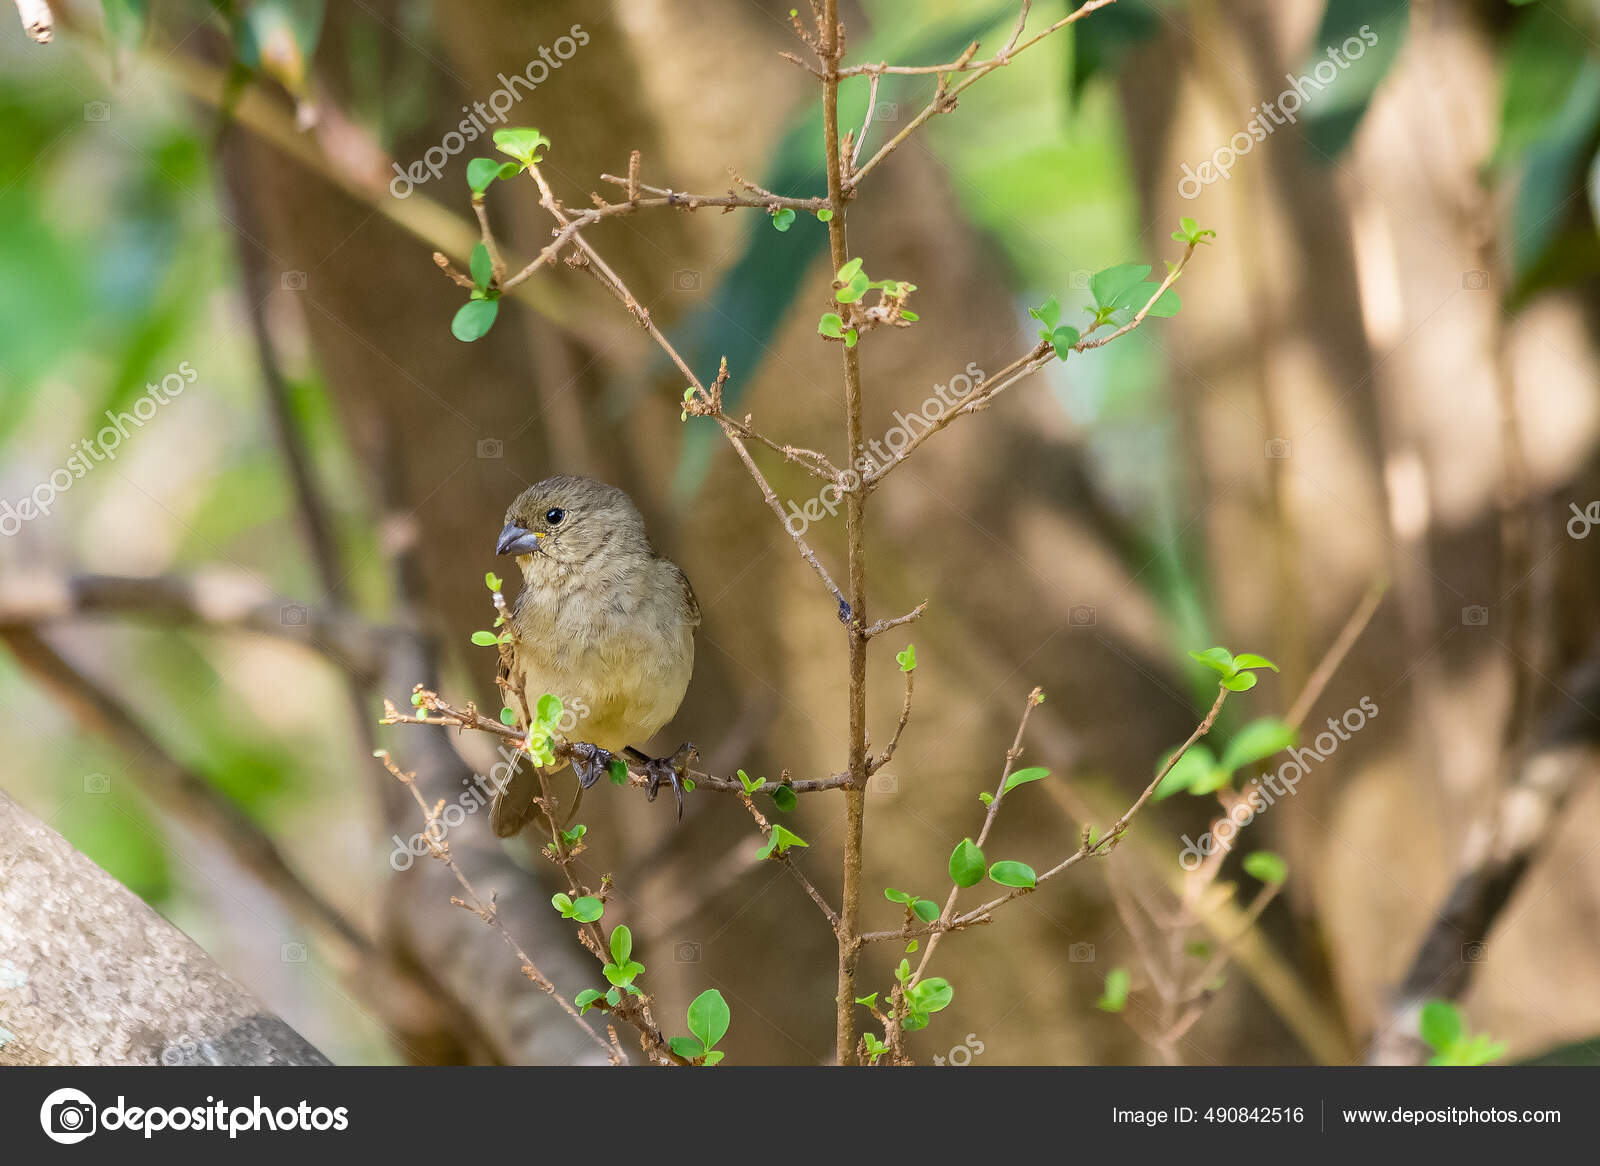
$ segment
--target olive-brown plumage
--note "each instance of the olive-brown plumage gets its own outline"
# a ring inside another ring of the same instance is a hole
[[[693,631],[700,621],[699,606],[683,570],[657,552],[631,499],[617,487],[584,477],[558,475],[529,487],[509,506],[496,552],[515,555],[524,583],[513,604],[511,622],[516,638],[515,663],[530,710],[546,692],[556,695],[570,714],[563,726],[564,739],[614,753],[649,739],[674,716],[687,688],[693,665]],[[532,799],[538,795],[537,775],[527,772],[516,774],[495,797],[491,817],[497,835],[515,834],[533,813]],[[581,784],[590,785],[605,766],[593,759],[577,767]]]

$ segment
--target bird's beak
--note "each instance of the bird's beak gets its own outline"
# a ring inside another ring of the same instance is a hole
[[[538,543],[542,535],[525,529],[514,524],[506,524],[499,536],[496,551],[498,555],[518,555],[535,553]]]

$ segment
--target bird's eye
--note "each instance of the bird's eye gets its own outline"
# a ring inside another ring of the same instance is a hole
[[[551,508],[544,516],[547,523],[553,526],[559,524],[564,518],[566,512],[560,508]]]

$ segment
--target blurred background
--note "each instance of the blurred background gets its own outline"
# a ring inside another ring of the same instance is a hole
[[[1303,741],[1366,700],[1380,710],[1250,829],[1291,872],[1178,1050],[1191,1063],[1352,1062],[1370,1054],[1409,994],[1448,996],[1517,1058],[1595,1056],[1600,1030],[1600,804],[1593,782],[1600,690],[1583,678],[1597,641],[1600,193],[1600,7],[1589,0],[1118,0],[984,79],[873,174],[849,219],[868,269],[915,281],[922,324],[862,343],[869,436],[958,377],[1001,369],[1036,342],[1027,308],[1054,294],[1077,322],[1092,271],[1177,257],[1180,215],[1219,232],[1182,278],[1183,313],[1045,371],[934,441],[875,495],[868,541],[874,616],[930,602],[921,622],[873,643],[870,726],[887,741],[902,702],[894,651],[917,644],[917,701],[901,748],[867,793],[867,928],[898,925],[883,885],[943,899],[950,847],[975,830],[1030,688],[1043,686],[1024,762],[1053,771],[996,830],[991,848],[1045,869],[1122,811],[1209,706],[1216,684],[1186,653],[1218,643],[1271,656],[1283,669],[1224,709],[1216,752],[1253,719],[1285,716],[1366,596],[1378,606],[1309,709]],[[421,824],[413,801],[369,755],[384,745],[439,798],[495,761],[488,745],[375,720],[418,681],[488,704],[495,653],[468,643],[493,617],[482,581],[508,501],[556,471],[605,477],[638,499],[658,544],[688,571],[704,612],[694,685],[659,747],[693,739],[709,772],[822,777],[844,766],[846,643],[832,607],[710,420],[678,420],[682,383],[617,305],[568,269],[542,272],[470,346],[449,331],[464,294],[433,266],[435,249],[465,266],[473,224],[458,125],[479,102],[552,138],[545,173],[572,207],[641,149],[646,183],[715,194],[737,173],[785,195],[824,195],[817,87],[778,52],[798,50],[785,1],[56,1],[53,44],[0,20],[0,607],[0,786],[172,921],[337,1063],[561,1062],[593,1056],[480,919],[450,905],[450,873],[403,850]],[[589,878],[610,872],[663,1018],[710,986],[730,1001],[729,1062],[821,1063],[833,1055],[834,940],[794,879],[754,856],[760,842],[735,800],[692,793],[680,828],[666,802],[602,786],[584,800]],[[806,214],[781,234],[758,212],[613,218],[590,237],[705,378],[728,357],[730,412],[752,411],[763,431],[845,461],[837,351],[814,334],[829,297],[825,227]],[[1140,962],[1107,883],[1158,904],[1216,803],[1182,795],[1152,804],[1111,859],[1079,867],[938,952],[956,999],[909,1047],[922,1062],[965,1042],[978,1064],[1137,1063],[1154,1057],[1134,1025],[1093,1007],[1109,969]],[[549,866],[472,818],[450,835],[453,852],[567,996],[598,977],[549,904]],[[1014,2],[845,3],[850,61],[933,62],[1005,43]],[[789,824],[811,844],[799,863],[836,902],[843,805],[834,794],[804,798]],[[531,182],[497,185],[489,209],[513,269],[549,238]],[[885,78],[868,149],[896,133],[930,98],[928,78]],[[758,452],[778,495],[803,507],[816,481]],[[816,521],[807,535],[840,576],[843,517]],[[887,988],[898,947],[868,950],[862,991]],[[866,81],[842,102],[850,125],[866,113]],[[1030,28],[1069,11],[1042,0]]]

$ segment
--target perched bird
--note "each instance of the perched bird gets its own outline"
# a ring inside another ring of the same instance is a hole
[[[683,772],[694,749],[686,743],[670,758],[651,758],[632,747],[649,739],[675,715],[687,688],[693,668],[693,633],[701,618],[696,596],[682,569],[658,553],[647,536],[642,515],[625,492],[604,482],[577,476],[555,476],[530,486],[509,506],[496,548],[499,555],[514,555],[524,582],[513,604],[510,625],[516,637],[511,682],[520,684],[529,710],[546,692],[557,696],[575,720],[562,734],[575,751],[571,762],[582,790],[606,773],[616,753],[627,751],[650,775],[649,798],[653,800],[663,780],[672,785],[682,817]],[[511,837],[533,816],[539,791],[538,774],[524,770],[513,775],[494,796],[490,820],[497,836]]]

